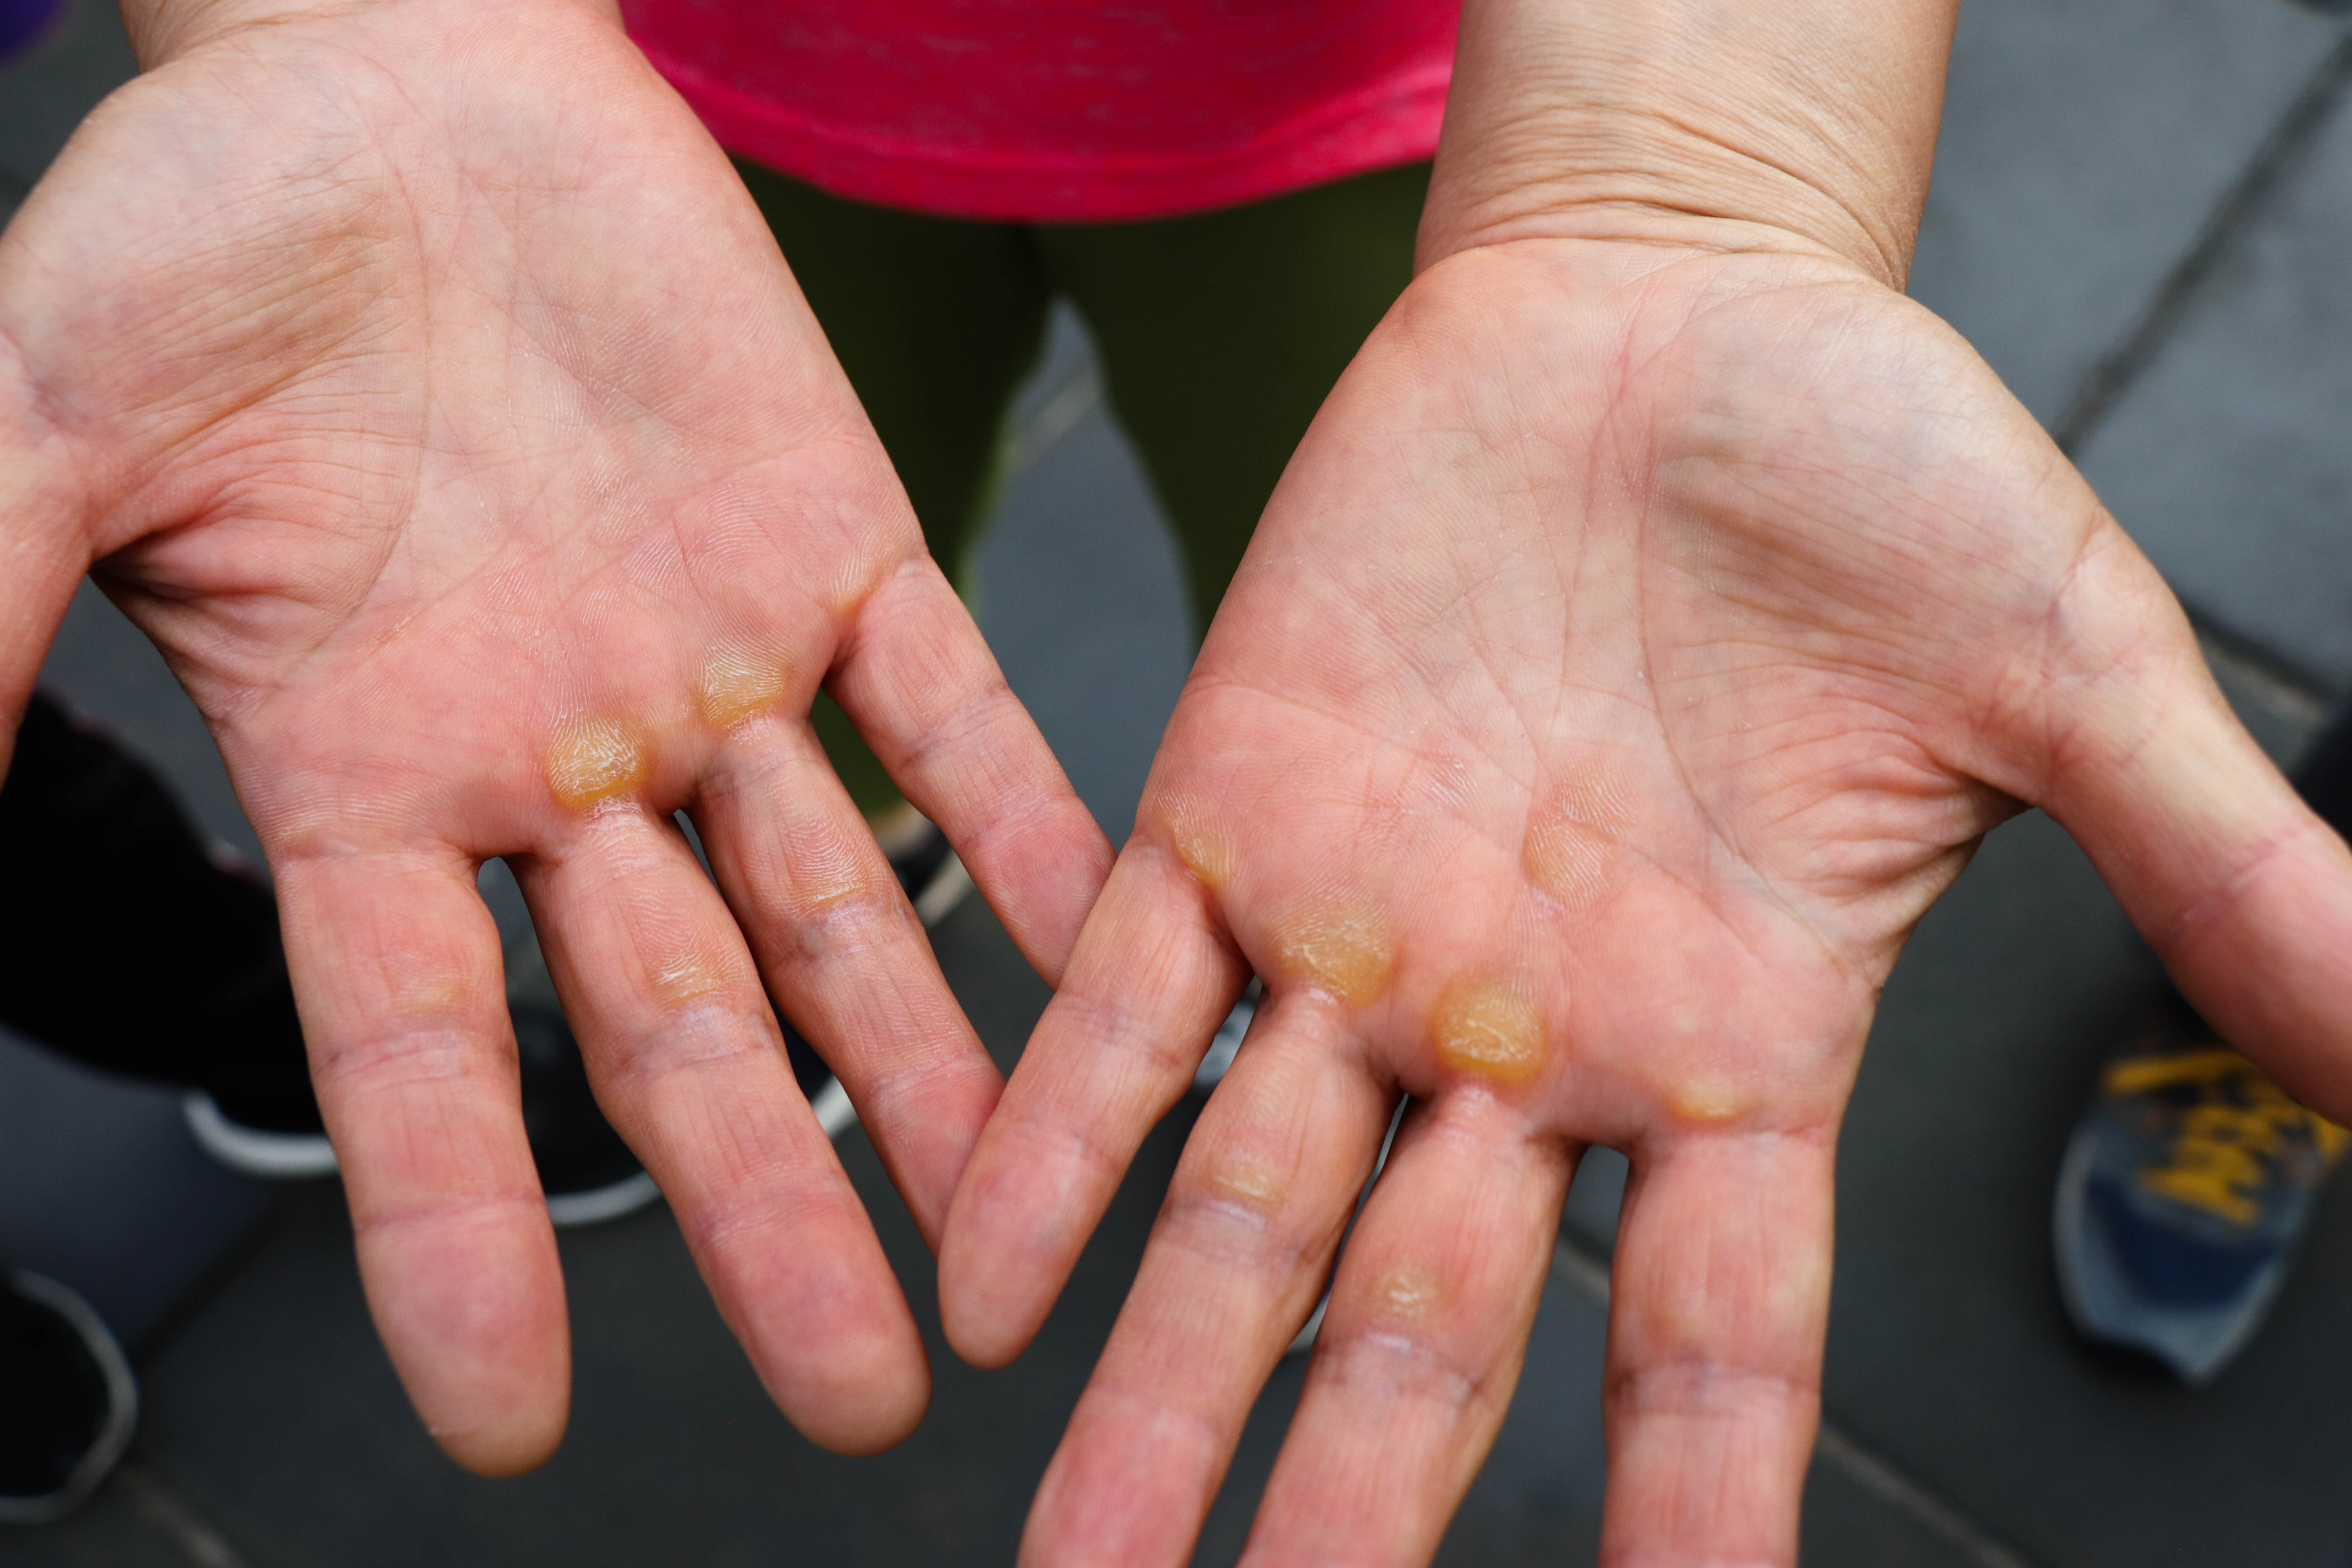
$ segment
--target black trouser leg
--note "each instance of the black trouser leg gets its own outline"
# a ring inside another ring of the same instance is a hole
[[[56,703],[37,695],[30,705],[0,799],[0,1025],[86,1064],[205,1089],[234,1120],[273,1130],[307,1131],[319,1127],[272,896],[263,888],[216,865],[162,778],[102,735],[77,726]]]

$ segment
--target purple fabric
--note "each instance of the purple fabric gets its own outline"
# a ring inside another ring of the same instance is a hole
[[[62,11],[64,0],[0,0],[0,63],[30,47]]]

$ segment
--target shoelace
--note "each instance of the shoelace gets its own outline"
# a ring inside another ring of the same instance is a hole
[[[2352,1142],[2352,1133],[2299,1104],[2237,1052],[2221,1048],[2176,1055],[2127,1059],[2112,1064],[2105,1077],[2105,1092],[2117,1096],[2141,1096],[2170,1089],[2193,1089],[2198,1101],[2183,1114],[2164,1162],[2142,1169],[2137,1181],[2144,1189],[2242,1226],[2252,1226],[2261,1217],[2260,1194],[2284,1151],[2300,1140],[2316,1151],[2322,1169],[2334,1164]]]

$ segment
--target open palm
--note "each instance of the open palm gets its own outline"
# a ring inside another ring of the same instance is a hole
[[[730,1321],[787,1413],[821,1441],[858,1449],[903,1436],[927,1397],[920,1342],[856,1198],[789,1074],[770,991],[836,1067],[926,1233],[933,1236],[1000,1082],[942,983],[916,921],[805,723],[818,685],[828,682],[915,801],[945,827],[1027,953],[1055,975],[1110,857],[924,547],[889,466],[742,188],[709,137],[601,11],[562,1],[405,0],[281,18],[196,9],[205,36],[147,40],[172,58],[100,108],[0,245],[0,371],[19,371],[103,583],[165,652],[211,721],[278,879],[294,978],[378,1324],[426,1422],[458,1458],[489,1470],[533,1464],[562,1431],[568,1366],[560,1275],[519,1114],[496,932],[474,886],[485,858],[512,857],[608,1114],[657,1176]],[[684,806],[709,850],[715,889],[670,814]]]
[[[2208,1013],[2307,1093],[2352,1108],[2352,858],[2299,804],[2228,714],[2165,587],[2024,412],[1954,333],[1881,284],[1822,258],[1552,237],[1466,250],[1423,274],[1349,372],[1286,475],[1172,721],[1130,843],[957,1194],[941,1257],[944,1311],[958,1349],[994,1364],[1027,1342],[1144,1131],[1181,1094],[1219,1016],[1252,970],[1269,991],[1248,1041],[1195,1129],[1132,1295],[1038,1498],[1024,1561],[1181,1563],[1257,1391],[1319,1293],[1397,1098],[1414,1101],[1338,1270],[1312,1372],[1245,1562],[1425,1561],[1496,1433],[1511,1393],[1578,1150],[1599,1142],[1632,1156],[1610,1338],[1608,1562],[1788,1562],[1812,1432],[1829,1284],[1834,1137],[1879,990],[1907,932],[1990,826],[2031,801],[2067,824]]]

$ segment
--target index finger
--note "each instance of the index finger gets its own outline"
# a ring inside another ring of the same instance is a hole
[[[1112,849],[1004,679],[966,608],[928,556],[909,563],[878,585],[862,608],[827,685],[908,799],[943,830],[989,904],[1040,976],[1058,986],[1080,930],[1111,868]]]
[[[964,1172],[950,1207],[940,1252],[940,1309],[947,1336],[961,1356],[984,1367],[1008,1363],[1034,1336],[1148,1131],[1184,1093],[1214,1031],[1246,982],[1246,965],[1220,932],[1206,889],[1166,852],[1140,839],[1121,856],[1068,969]]]

